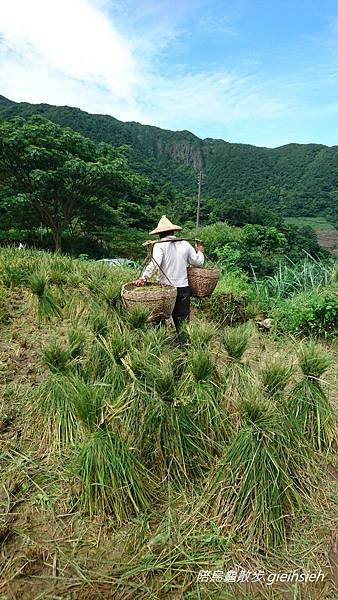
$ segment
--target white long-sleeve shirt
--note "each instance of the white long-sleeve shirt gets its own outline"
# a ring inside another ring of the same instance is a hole
[[[201,252],[196,252],[190,243],[184,240],[179,240],[174,236],[167,236],[160,242],[155,243],[153,246],[152,260],[144,271],[142,277],[148,280],[155,272],[157,275],[157,281],[162,284],[170,285],[171,284],[176,287],[184,287],[188,286],[187,265],[200,266],[204,264],[204,254]],[[166,240],[175,240],[173,241],[164,241]],[[161,266],[160,270],[157,265]]]

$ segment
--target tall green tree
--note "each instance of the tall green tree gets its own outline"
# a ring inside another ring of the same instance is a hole
[[[34,116],[27,120],[18,118],[0,123],[0,205],[4,223],[20,224],[24,221],[32,227],[42,224],[51,230],[56,252],[61,250],[63,233],[75,226],[86,233],[106,226],[123,225],[123,221],[128,217],[128,200],[132,199],[131,213],[135,213],[135,206],[146,189],[147,183],[144,178],[131,172],[121,149],[115,148],[108,144],[94,142],[68,128],[63,128],[39,116]]]

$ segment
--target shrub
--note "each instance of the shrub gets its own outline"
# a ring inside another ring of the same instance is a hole
[[[272,317],[275,321],[277,330],[287,334],[302,335],[327,336],[337,331],[338,327],[338,298],[330,288],[325,288],[319,291],[315,290],[298,294],[289,299],[280,302],[271,313]]]
[[[222,277],[212,295],[208,298],[201,301],[201,307],[204,311],[206,316],[221,326],[227,324],[231,325],[244,322],[247,319],[246,314],[246,307],[248,303],[248,294],[249,286],[247,282],[247,278],[243,275],[236,273],[228,273]]]

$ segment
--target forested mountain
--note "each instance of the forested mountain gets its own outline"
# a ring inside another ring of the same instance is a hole
[[[228,142],[209,138],[202,140],[188,131],[175,132],[133,122],[122,122],[111,116],[90,114],[79,109],[65,106],[60,107],[44,104],[17,103],[0,96],[0,119],[7,119],[16,116],[28,117],[37,113],[62,126],[68,126],[95,141],[109,142],[114,146],[129,145],[128,153],[133,169],[147,176],[160,185],[171,183],[176,191],[192,196],[196,191],[196,171],[204,171],[203,196],[214,200],[218,219],[227,218],[226,213],[222,214],[223,207],[228,207],[230,202],[252,204],[272,209],[282,215],[295,216],[299,215],[306,216],[324,215],[338,223],[338,146],[329,147],[317,144],[292,144],[272,149]]]

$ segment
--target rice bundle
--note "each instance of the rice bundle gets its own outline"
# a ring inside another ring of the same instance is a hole
[[[36,393],[33,397],[32,408],[32,422],[35,428],[38,427],[41,437],[40,446],[50,452],[57,450],[62,450],[69,446],[74,445],[79,431],[78,423],[75,416],[73,406],[71,399],[71,391],[66,378],[57,375],[53,375],[40,385]]]
[[[163,478],[167,477],[180,485],[188,484],[191,479],[203,473],[210,463],[210,456],[207,449],[209,444],[206,437],[190,417],[188,408],[179,401],[165,400],[156,395],[148,400],[144,421],[144,427],[142,432],[141,449],[142,457],[151,465],[156,465]]]
[[[226,327],[223,334],[222,342],[229,358],[227,369],[223,375],[222,380],[224,391],[223,395],[225,408],[237,410],[237,406],[240,399],[243,395],[243,392],[250,383],[251,374],[250,369],[242,360],[244,354],[247,349],[251,335],[248,325],[244,324],[236,327]]]
[[[126,321],[132,328],[137,329],[144,329],[149,320],[150,312],[147,307],[140,305],[136,305],[129,310],[126,314]]]
[[[337,446],[337,436],[336,415],[327,395],[321,385],[321,377],[330,365],[332,361],[331,357],[324,353],[319,347],[314,344],[310,344],[300,349],[299,355],[299,363],[304,375],[303,379],[295,385],[290,395],[289,402],[289,408],[291,413],[297,422],[303,434],[309,441],[315,450],[328,452]]]
[[[216,330],[213,324],[201,319],[200,320],[187,324],[184,328],[188,345],[194,348],[200,348],[207,349],[212,339],[216,335]]]
[[[263,388],[266,394],[272,398],[276,398],[282,394],[285,388],[289,382],[292,374],[292,367],[286,364],[282,364],[280,361],[276,360],[266,365],[262,370],[262,378]]]
[[[224,444],[229,438],[232,432],[231,422],[229,416],[224,410],[221,405],[220,398],[220,390],[218,386],[214,384],[212,385],[208,382],[201,382],[191,386],[188,390],[190,401],[188,405],[190,417],[199,429],[206,437],[206,442],[209,446],[210,452],[219,453]]]
[[[39,320],[47,320],[54,316],[60,316],[61,311],[48,289],[48,281],[46,276],[38,274],[34,274],[29,277],[27,284],[30,289],[32,294],[37,300],[37,312]]]
[[[196,383],[207,381],[215,382],[218,380],[216,366],[209,351],[202,348],[197,348],[191,350],[188,355],[187,360],[187,364],[188,370],[193,377]]]
[[[85,434],[84,440],[80,445],[73,463],[73,471],[81,483],[81,490],[77,500],[80,507],[91,515],[96,513],[113,514],[116,521],[120,524],[127,518],[143,509],[148,505],[151,495],[152,483],[145,468],[133,454],[121,437],[114,432],[110,425],[114,417],[114,409],[116,414],[121,410],[113,391],[104,386],[87,384],[79,379],[73,381],[73,403],[74,409],[84,428]]]
[[[61,340],[53,340],[48,347],[43,348],[42,358],[42,362],[49,368],[52,373],[66,374],[71,368],[74,364],[74,360],[68,347],[65,347]]]
[[[241,403],[242,427],[226,451],[204,502],[205,508],[211,506],[211,513],[221,527],[227,527],[232,534],[239,534],[249,542],[251,548],[255,546],[259,549],[277,548],[286,541],[286,521],[302,503],[298,482],[307,475],[299,467],[299,460],[294,460],[290,441],[283,427],[283,419],[278,413],[274,404],[266,400],[251,399]]]
[[[222,339],[223,345],[229,356],[233,361],[239,361],[242,359],[243,355],[247,348],[250,340],[251,334],[250,328],[247,324],[243,324],[236,327],[229,327],[225,328]]]
[[[74,471],[81,483],[81,490],[78,499],[79,507],[90,515],[101,513],[114,515],[115,520],[120,524],[134,514],[144,509],[148,506],[151,496],[151,484],[148,473],[144,467],[135,457],[123,441],[104,426],[90,433],[80,447],[74,465]]]
[[[129,427],[134,433],[134,443],[138,448],[141,456],[150,465],[156,465],[162,476],[172,479],[179,484],[185,484],[194,476],[201,473],[209,462],[208,448],[210,443],[205,434],[198,427],[191,417],[188,405],[190,398],[186,396],[187,390],[186,383],[175,363],[179,355],[175,353],[172,358],[170,354],[162,357],[153,368],[152,379],[153,389],[148,388],[146,395],[137,385],[136,403],[131,404],[129,418]]]

